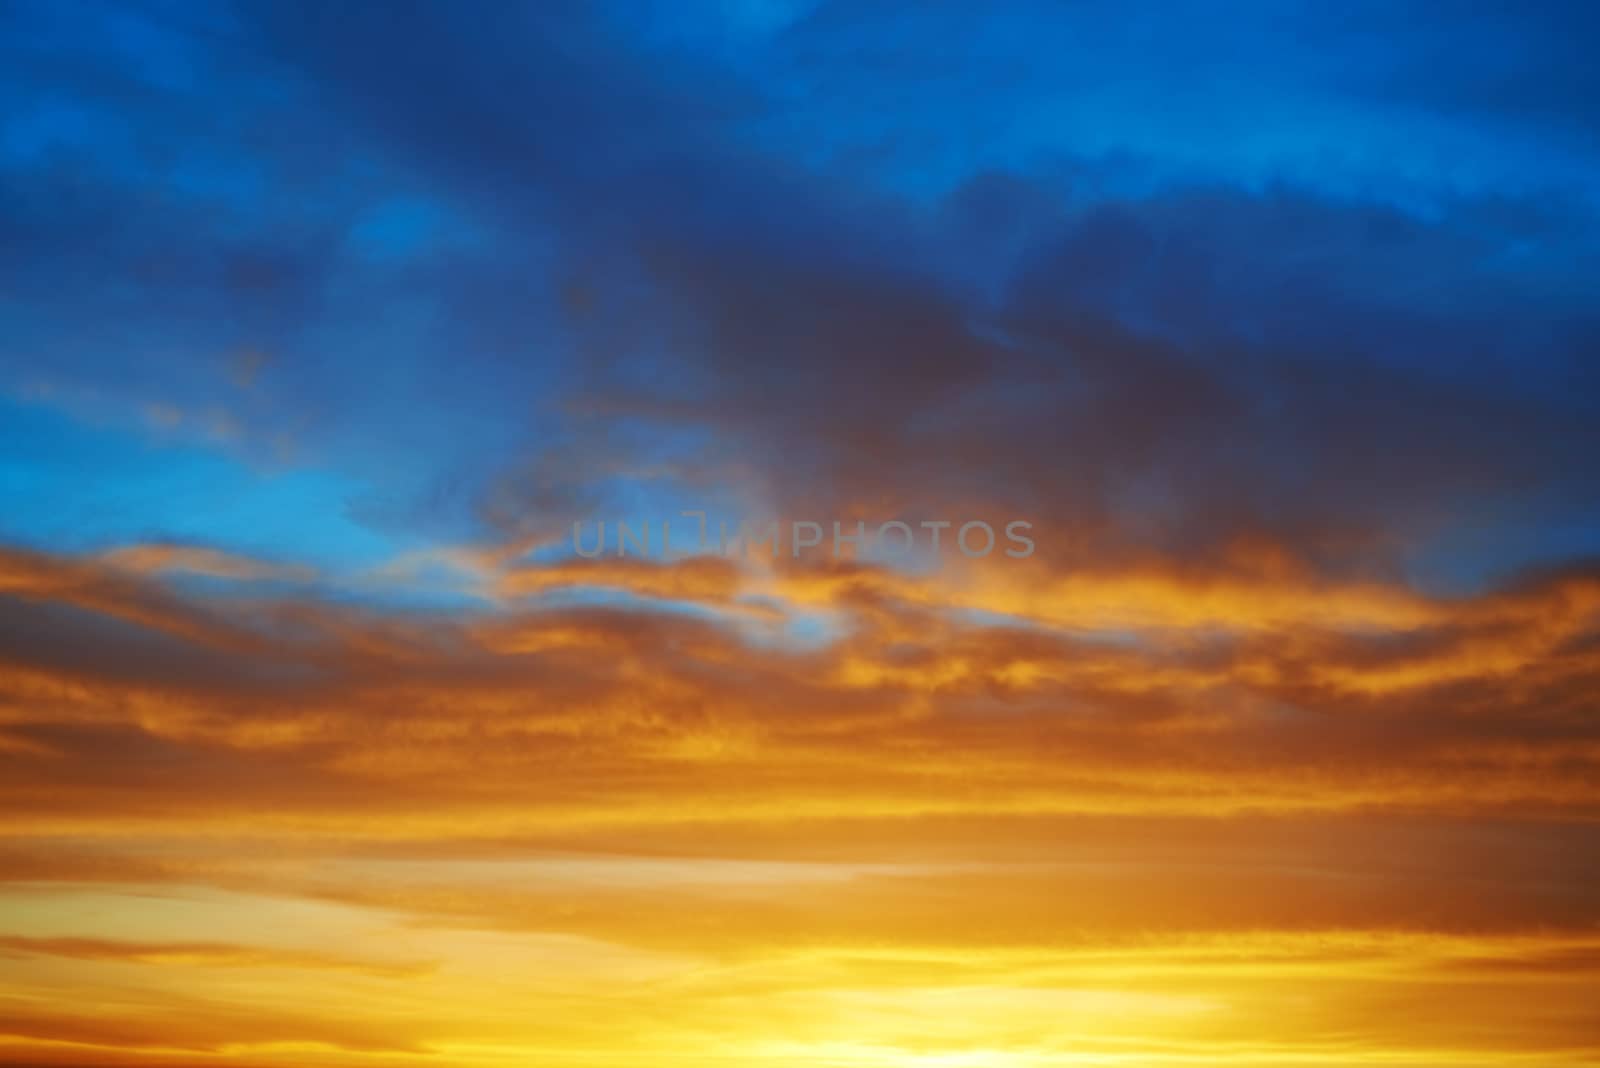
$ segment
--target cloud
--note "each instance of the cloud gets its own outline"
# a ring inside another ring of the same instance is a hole
[[[102,554],[101,559],[113,568],[141,574],[183,572],[211,577],[248,581],[275,580],[308,581],[314,574],[310,569],[278,566],[203,547],[166,544],[144,544],[122,547]]]
[[[954,4],[753,4],[730,16],[598,2],[484,11],[273,1],[226,6],[8,4],[0,43],[0,270],[7,287],[0,486],[19,503],[0,536],[0,1063],[133,1065],[652,1064],[1027,1065],[1592,1063],[1600,595],[1589,457],[1597,452],[1590,277],[1596,235],[1579,14],[1492,6],[1459,20],[1249,4],[1224,27],[1200,4],[1141,21],[1095,6],[1027,5],[980,18]],[[581,558],[566,547],[572,524],[673,518],[689,507],[718,520],[1029,520],[1035,556]]]
[[[1582,706],[1594,676],[1595,581],[1585,570],[1557,573],[1471,598],[1430,598],[1400,587],[1273,574],[1195,577],[1174,569],[1044,577],[1000,572],[913,579],[877,566],[740,570],[729,562],[508,564],[492,574],[505,591],[647,595],[610,604],[513,600],[471,614],[408,618],[317,599],[227,601],[91,561],[15,556],[13,586],[33,603],[7,654],[8,795],[47,824],[90,827],[120,818],[179,820],[205,797],[207,820],[231,821],[266,805],[327,828],[379,828],[381,813],[470,812],[486,829],[702,819],[739,797],[750,819],[976,813],[1300,810],[1587,811],[1594,743]],[[784,621],[821,609],[834,618],[834,635],[817,646],[782,639]],[[663,595],[710,611],[692,616],[655,600]]]
[[[348,969],[380,976],[416,974],[421,966],[384,964],[309,953],[297,953],[280,949],[203,942],[143,943],[81,938],[36,938],[8,936],[0,938],[0,954],[28,956],[56,956],[78,960],[123,962],[141,964],[212,967],[268,967],[302,969]]]

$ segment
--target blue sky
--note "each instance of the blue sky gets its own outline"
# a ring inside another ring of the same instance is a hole
[[[1420,582],[1469,584],[1596,548],[1586,457],[1594,443],[1595,75],[1581,47],[1596,19],[1587,5],[1481,5],[1402,12],[1387,4],[1186,4],[1134,12],[1106,4],[538,4],[484,19],[444,7],[146,3],[11,4],[0,81],[3,457],[10,540],[91,546],[167,537],[356,568],[425,544],[496,540],[622,509],[694,507],[824,513],[872,499],[896,514],[932,514],[952,500],[1033,515],[1077,534],[1201,555],[1240,532],[1266,533],[1328,568],[1407,568]]]

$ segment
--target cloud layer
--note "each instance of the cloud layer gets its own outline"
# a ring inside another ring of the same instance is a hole
[[[767,2],[703,8],[613,2],[499,8],[243,2],[16,4],[0,9],[0,483],[11,501],[0,535],[0,1063],[19,1065],[835,1065],[844,1068],[1044,1068],[1059,1065],[1594,1064],[1600,781],[1600,517],[1594,508],[1596,160],[1586,7],[1498,5],[1404,19],[1384,5],[1174,5],[1159,19],[1102,6]],[[572,524],[679,520],[690,509],[709,523],[1029,521],[1034,554],[576,554]]]

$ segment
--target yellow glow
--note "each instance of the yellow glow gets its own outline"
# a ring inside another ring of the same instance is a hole
[[[0,580],[14,593],[197,645],[208,659],[178,681],[62,659],[0,667],[0,748],[8,813],[0,850],[0,1063],[121,1068],[655,1068],[1067,1068],[1569,1067],[1600,1062],[1592,994],[1600,976],[1586,818],[1598,800],[1591,744],[1563,729],[1591,676],[1593,594],[1582,584],[1452,604],[1358,586],[1309,606],[1266,582],[1212,582],[1157,572],[1000,584],[974,574],[947,585],[870,571],[608,568],[587,576],[646,595],[698,598],[717,612],[755,588],[769,599],[721,618],[583,611],[393,622],[318,604],[192,603],[159,583],[173,567],[254,575],[250,562],[123,550],[106,561],[0,558]],[[844,623],[823,648],[794,649],[741,628],[804,603],[830,605]],[[1460,679],[1491,709],[1549,716],[1542,737],[1461,728],[1484,711],[1461,703]],[[1111,604],[1146,630],[1086,636],[1063,624]],[[1027,614],[1028,629],[971,625],[938,604]],[[493,587],[505,560],[473,556],[474,580]],[[542,590],[583,576],[521,574],[514,581]],[[1339,627],[1364,627],[1381,636],[1376,656]],[[292,643],[271,636],[281,617],[294,622]]]

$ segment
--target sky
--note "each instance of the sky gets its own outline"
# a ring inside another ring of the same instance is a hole
[[[1587,3],[796,0],[464,4],[333,0],[0,1],[0,954],[0,1065],[33,1068],[1067,1068],[1600,1066],[1600,505],[1592,459],[1600,453],[1600,10]]]

